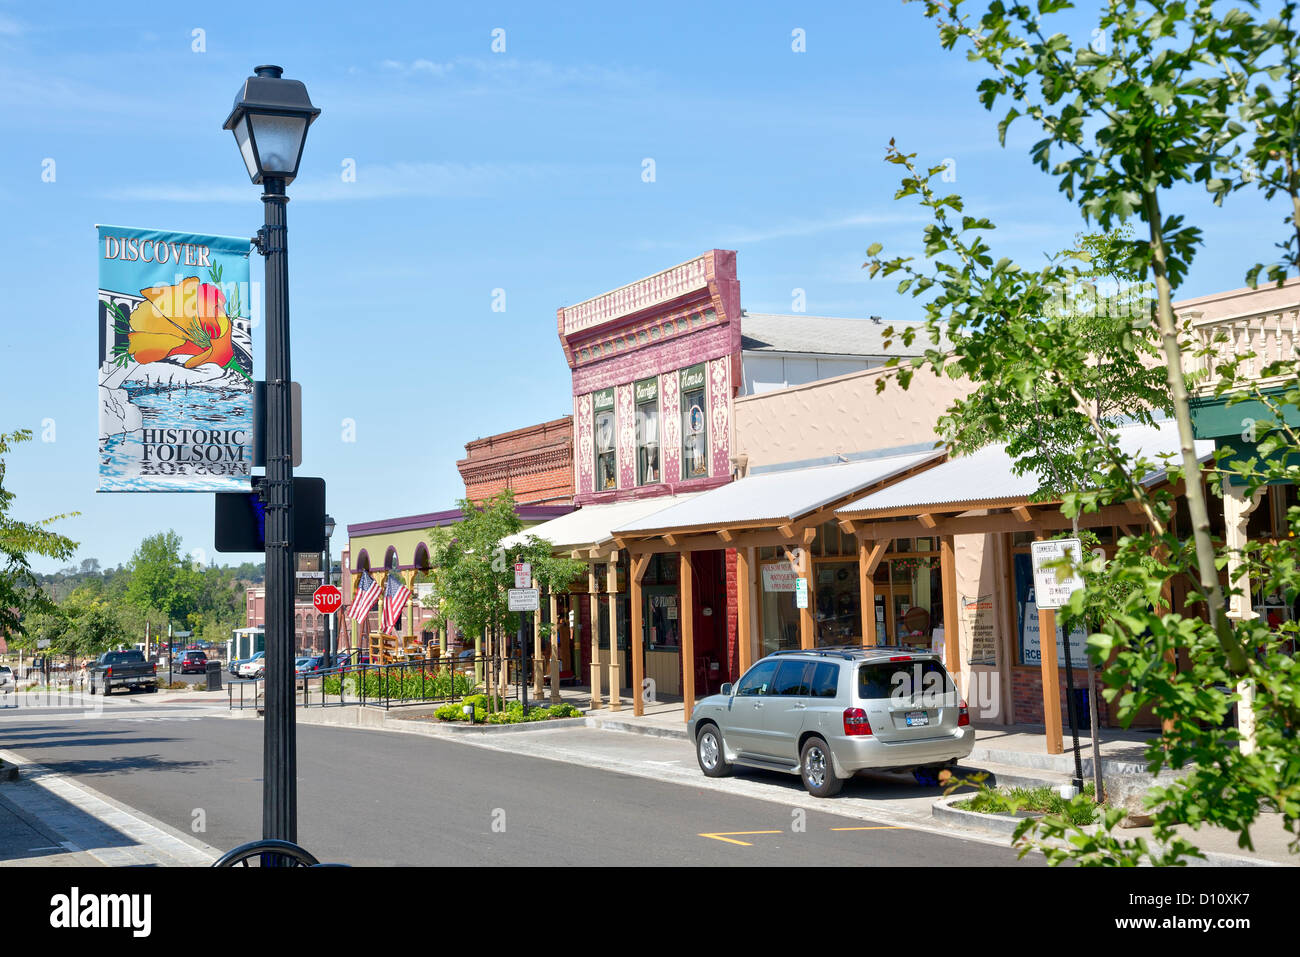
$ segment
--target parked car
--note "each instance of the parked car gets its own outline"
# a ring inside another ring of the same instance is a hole
[[[355,651],[350,653],[343,653],[335,656],[333,670],[342,671],[354,670],[371,665],[370,655]]]
[[[263,673],[264,668],[264,664],[263,660],[265,652],[257,652],[251,658],[245,659],[237,663],[237,675],[242,678],[249,678],[259,676]]]
[[[157,692],[157,665],[146,660],[142,652],[135,650],[104,653],[88,671],[88,690],[90,694],[110,695],[115,689],[125,688],[129,690],[142,689],[151,692]]]
[[[9,666],[0,665],[0,693],[6,694],[16,692],[17,688],[16,680],[12,670]]]
[[[726,776],[734,764],[799,774],[806,789],[817,798],[837,794],[846,780],[861,770],[911,770],[922,775],[969,756],[976,742],[967,707],[937,655],[899,647],[853,647],[777,652],[754,664],[735,685],[723,684],[721,692],[698,701],[687,724],[702,772],[709,777]]]
[[[194,672],[199,673],[206,673],[207,657],[203,651],[187,650],[178,655],[177,663],[182,674]]]

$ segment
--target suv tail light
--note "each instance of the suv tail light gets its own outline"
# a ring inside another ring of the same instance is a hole
[[[873,733],[864,710],[860,708],[846,708],[843,713],[843,728],[846,736],[867,736]]]
[[[963,699],[960,704],[958,723],[958,727],[968,726],[970,722],[967,704]]]
[[[112,665],[107,665],[105,675],[106,677],[111,676],[112,670]]]

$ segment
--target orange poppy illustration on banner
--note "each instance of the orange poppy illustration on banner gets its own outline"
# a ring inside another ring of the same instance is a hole
[[[232,323],[225,313],[225,298],[220,289],[189,276],[177,285],[151,287],[139,291],[146,298],[130,314],[127,353],[138,363],[150,363],[173,357],[183,357],[185,368],[194,368],[209,363],[224,367],[233,359]]]
[[[100,350],[100,491],[210,491],[247,489],[250,483],[252,463],[252,324],[250,312],[249,239],[102,226],[98,227],[99,273],[98,317]]]

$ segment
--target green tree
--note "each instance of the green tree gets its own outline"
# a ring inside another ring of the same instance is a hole
[[[168,622],[188,626],[190,614],[199,608],[202,585],[200,576],[182,557],[180,535],[170,530],[146,537],[134,554],[128,567],[130,575],[124,596],[125,600],[139,609],[155,609],[165,615]]]
[[[990,220],[965,214],[960,196],[939,194],[933,184],[943,167],[923,170],[892,144],[887,158],[905,169],[898,197],[915,197],[933,218],[924,231],[925,270],[906,257],[882,258],[879,243],[867,251],[872,276],[900,275],[899,292],[924,298],[931,349],[898,369],[902,385],[923,364],[980,379],[998,373],[1002,358],[1037,355],[1054,394],[1072,396],[1077,423],[1089,419],[1076,456],[1090,474],[1092,488],[1064,496],[1067,515],[1128,499],[1142,507],[1151,531],[1121,538],[1114,558],[1101,569],[1082,569],[1087,588],[1071,597],[1069,613],[1090,613],[1100,629],[1088,639],[1095,658],[1116,657],[1103,676],[1125,722],[1148,705],[1170,728],[1148,751],[1149,768],[1182,768],[1178,783],[1157,792],[1156,833],[1166,850],[1110,837],[1118,815],[1109,808],[1100,834],[1084,836],[1059,819],[1039,829],[1047,839],[1070,835],[1066,849],[1046,844],[1052,862],[1072,856],[1084,863],[1176,862],[1196,849],[1172,835],[1175,822],[1211,823],[1237,831],[1244,847],[1262,808],[1276,808],[1293,835],[1300,826],[1300,761],[1293,741],[1300,714],[1295,662],[1284,631],[1230,619],[1218,570],[1228,557],[1211,539],[1204,475],[1216,490],[1223,469],[1202,470],[1194,446],[1180,337],[1171,302],[1202,237],[1187,215],[1189,184],[1202,183],[1216,204],[1244,187],[1292,196],[1287,239],[1300,228],[1300,204],[1294,203],[1295,136],[1274,136],[1265,117],[1295,119],[1292,4],[1284,4],[1282,16],[1260,21],[1257,2],[1227,12],[1208,0],[1105,0],[1084,46],[1050,25],[1063,19],[1078,36],[1079,21],[1067,0],[1039,0],[1038,4],[989,2],[979,18],[967,17],[964,0],[921,0],[946,49],[964,45],[969,58],[989,68],[977,91],[986,108],[1007,103],[999,133],[1025,118],[1042,131],[1030,154],[1088,220],[1108,231],[1133,218],[1143,223],[1145,235],[1122,248],[1127,268],[1155,285],[1150,319],[1159,338],[1169,399],[1181,446],[1180,462],[1158,463],[1127,457],[1071,379],[1087,352],[1079,342],[1039,336],[1056,291],[1073,279],[1059,262],[1033,271],[992,253]],[[1246,679],[1256,685],[1257,746],[1251,751],[1223,720],[1237,697],[1214,689]],[[1286,541],[1262,575],[1297,595],[1295,544]],[[1162,585],[1180,575],[1196,584],[1186,603],[1205,618],[1173,613],[1162,605]],[[1169,489],[1148,490],[1139,479],[1161,467],[1187,490],[1179,502]],[[1274,449],[1300,449],[1300,442],[1279,423]],[[1284,242],[1282,261],[1269,269],[1274,278],[1294,263]],[[1272,466],[1272,477],[1300,478],[1300,470]],[[1177,652],[1186,652],[1192,666],[1178,671]],[[1175,508],[1185,509],[1189,522],[1174,524]],[[940,346],[945,332],[954,346],[951,356]],[[1139,315],[1131,325],[1135,335],[1148,323]],[[1275,163],[1261,178],[1263,156]]]
[[[0,433],[0,635],[11,636],[21,632],[16,643],[26,646],[35,643],[30,629],[21,626],[24,616],[50,615],[56,610],[49,597],[39,586],[39,580],[32,570],[29,556],[38,556],[58,560],[68,560],[76,551],[76,543],[65,536],[52,531],[50,526],[77,513],[56,516],[34,523],[20,521],[11,515],[15,494],[4,487],[6,464],[3,457],[16,445],[31,439],[31,431],[19,430],[8,434]]]

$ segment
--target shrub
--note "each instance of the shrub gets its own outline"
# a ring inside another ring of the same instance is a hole
[[[346,680],[348,690],[360,696],[363,691],[366,698],[388,698],[406,700],[446,698],[464,695],[474,690],[474,682],[471,676],[430,667],[426,668],[397,669],[393,668],[351,672],[343,679],[336,675],[326,676],[323,681],[325,695],[340,695],[341,681]]]

